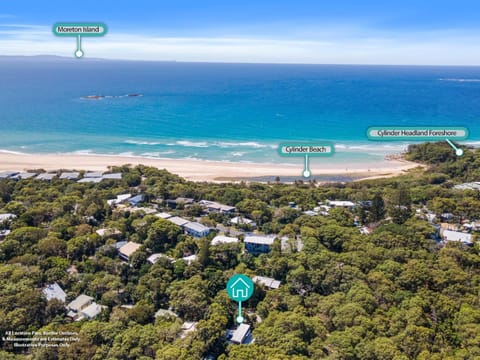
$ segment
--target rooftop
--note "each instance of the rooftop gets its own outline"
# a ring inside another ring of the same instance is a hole
[[[67,308],[78,312],[79,311],[84,307],[93,301],[93,298],[84,294],[81,294],[75,299],[67,305]]]
[[[180,217],[176,216],[166,219],[169,221],[179,226],[183,226],[188,223],[189,223],[189,221]]]
[[[202,232],[207,231],[210,229],[204,225],[197,222],[189,222],[184,225],[184,228],[192,230],[198,232]]]
[[[66,294],[63,290],[57,283],[53,283],[46,286],[42,291],[42,292],[47,300],[48,301],[53,300],[51,299],[56,299],[64,303],[66,300],[67,295]]]
[[[141,247],[141,244],[140,244],[133,242],[129,242],[121,247],[120,246],[119,252],[124,255],[124,256],[129,257]]]
[[[250,325],[243,323],[242,322],[234,331],[231,338],[231,342],[239,344],[243,343],[243,342],[247,336],[250,331]]]
[[[245,243],[262,244],[267,245],[271,245],[273,244],[275,239],[276,239],[276,236],[267,236],[253,235],[249,235],[251,236],[246,236],[244,240]]]
[[[222,235],[217,235],[212,239],[211,244],[213,246],[218,245],[224,243],[238,243],[239,241],[239,239],[235,237],[231,237]]]
[[[258,283],[262,285],[271,289],[277,289],[280,287],[281,283],[281,282],[272,278],[260,276],[254,276],[252,280],[254,281],[252,282]]]

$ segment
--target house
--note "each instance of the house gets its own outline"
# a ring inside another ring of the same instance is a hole
[[[50,181],[58,175],[55,173],[41,173],[34,179],[39,180]]]
[[[82,318],[81,311],[86,308],[91,304],[93,303],[93,298],[84,294],[81,294],[75,299],[66,306],[67,310],[69,310],[69,311],[67,315],[68,316],[74,320],[79,320]]]
[[[100,172],[87,172],[85,173],[84,173],[83,177],[86,178],[102,178],[103,174]]]
[[[10,213],[3,213],[5,214],[0,214],[0,223],[15,219],[18,217],[14,214]]]
[[[244,242],[245,246],[245,250],[250,253],[255,254],[268,253],[273,245],[276,238],[276,236],[267,236],[251,235],[245,237]]]
[[[128,193],[129,194],[123,194],[117,195],[115,199],[111,199],[107,200],[108,205],[113,206],[124,202],[131,198],[132,195]]]
[[[154,315],[155,318],[162,317],[170,317],[175,318],[179,316],[174,312],[168,309],[159,309]]]
[[[355,204],[353,202],[349,201],[332,201],[328,200],[327,202],[329,206],[333,208],[337,207],[341,207],[349,209],[353,209],[355,206]]]
[[[467,183],[456,185],[452,188],[459,190],[480,190],[480,182],[470,182],[472,183]]]
[[[129,261],[131,256],[141,247],[141,244],[136,243],[132,242],[127,242],[126,244],[119,248],[118,253],[119,251],[119,257],[125,261]]]
[[[190,333],[196,330],[196,327],[198,322],[195,322],[185,321],[182,325],[181,329],[182,331],[180,338],[184,338]]]
[[[174,209],[181,205],[183,206],[190,205],[194,204],[194,199],[192,198],[178,197],[175,199],[169,199],[165,200],[165,203],[169,208]]]
[[[259,276],[255,276],[252,278],[253,282],[254,282],[264,286],[265,288],[270,289],[278,289],[282,283],[279,281],[269,277]]]
[[[455,242],[460,242],[464,244],[465,245],[472,245],[473,243],[473,236],[470,234],[456,231],[448,230],[442,230],[441,233],[441,237],[443,241],[448,242],[452,241]]]
[[[141,194],[134,196],[127,200],[130,205],[133,206],[137,206],[144,201],[144,195],[142,194]]]
[[[11,232],[11,230],[7,229],[5,230],[0,230],[0,241],[1,241],[7,237],[5,236],[8,236]]]
[[[111,173],[109,174],[103,174],[102,177],[103,180],[121,180],[122,178],[122,173]]]
[[[211,244],[213,246],[229,243],[238,243],[239,241],[239,239],[235,237],[230,237],[222,235],[217,235],[212,239]]]
[[[74,180],[79,179],[77,178],[81,175],[80,174],[79,172],[65,172],[61,174],[59,178],[61,179]]]
[[[15,176],[16,179],[19,179],[24,180],[29,179],[33,177],[37,176],[37,173],[29,172],[23,172],[16,175]]]
[[[155,216],[163,219],[168,219],[172,217],[172,215],[168,213],[164,212],[160,212],[160,213],[155,214]]]
[[[256,223],[253,220],[243,217],[238,216],[231,219],[230,220],[230,224],[235,225],[247,225],[251,227],[252,228],[256,227]]]
[[[235,211],[235,207],[222,204],[212,201],[206,200],[202,200],[198,203],[202,206],[208,211],[206,212],[218,212],[223,214],[228,213],[232,213]]]
[[[304,211],[303,214],[310,216],[314,216],[318,215],[318,212],[310,210],[306,210],[308,211]]]
[[[77,181],[77,183],[99,183],[103,180],[102,179],[101,177],[85,177]]]
[[[57,299],[63,303],[65,303],[67,296],[65,292],[63,290],[57,283],[52,283],[54,284],[47,285],[42,291],[42,292],[45,297],[47,301],[49,301],[53,299]]]
[[[161,258],[163,258],[167,259],[171,261],[175,260],[167,255],[160,253],[155,253],[148,257],[147,260],[149,263],[154,264]]]
[[[0,172],[0,179],[6,179],[11,178],[19,174],[19,172],[11,171],[2,171],[4,172]]]
[[[192,236],[197,238],[206,236],[209,234],[210,230],[209,228],[197,222],[189,222],[185,224],[184,223],[183,227],[186,233]]]
[[[93,319],[99,315],[106,307],[98,304],[94,302],[92,302],[92,303],[82,310],[81,311],[81,316],[78,320],[85,318],[89,320]]]
[[[245,343],[247,339],[251,332],[251,328],[249,324],[241,323],[243,324],[239,324],[239,326],[233,332],[230,339],[230,342],[236,344],[241,344]]]
[[[122,232],[117,229],[112,229],[103,228],[96,230],[96,234],[97,234],[102,237],[112,236],[116,235],[120,235],[121,233]]]
[[[167,219],[167,220],[183,228],[184,225],[190,222],[187,220],[177,216],[174,216]]]
[[[193,254],[194,255],[187,256],[180,259],[182,260],[188,265],[189,265],[193,262],[198,260],[198,259],[197,255]]]

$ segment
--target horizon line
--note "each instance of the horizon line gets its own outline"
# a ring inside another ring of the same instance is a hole
[[[35,58],[55,58],[64,60],[81,61],[111,61],[134,62],[167,63],[204,64],[233,64],[258,65],[293,65],[316,66],[363,66],[367,67],[372,66],[399,67],[480,67],[480,63],[478,64],[409,64],[381,63],[368,63],[364,64],[360,63],[311,63],[307,62],[303,63],[299,62],[264,62],[232,61],[217,61],[213,60],[209,61],[197,61],[148,59],[137,59],[115,58],[93,57],[87,57],[78,59],[73,56],[72,57],[61,55],[46,54],[26,55],[19,54],[17,55],[0,55],[0,58],[26,58],[30,59]]]

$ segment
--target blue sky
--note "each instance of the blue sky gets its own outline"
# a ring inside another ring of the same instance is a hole
[[[480,28],[479,24],[480,2],[472,0],[424,0],[418,1],[341,0],[333,1],[311,0],[288,1],[284,0],[187,0],[165,1],[85,0],[81,1],[37,0],[17,0],[2,3],[0,10],[0,54],[15,55],[28,55],[49,54],[71,56],[75,40],[55,38],[51,32],[51,25],[59,21],[82,22],[103,21],[109,26],[109,34],[104,38],[84,40],[84,49],[87,56],[96,57],[155,60],[323,63],[434,64],[480,64]]]

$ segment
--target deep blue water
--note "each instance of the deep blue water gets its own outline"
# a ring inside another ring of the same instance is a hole
[[[337,154],[329,161],[344,161],[353,159],[374,161],[383,158],[384,154],[400,151],[406,144],[369,142],[366,137],[366,127],[387,125],[398,126],[464,126],[470,128],[470,142],[480,141],[480,67],[409,67],[387,66],[289,65],[169,63],[32,58],[0,58],[0,150],[32,153],[86,153],[115,154],[178,158],[193,158],[232,161],[287,162],[277,154],[275,147],[281,141],[309,141],[328,140],[335,143]],[[95,94],[113,97],[99,100],[86,100],[81,97]],[[115,97],[140,92],[143,97]]]

